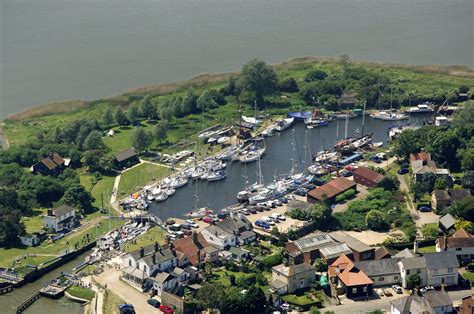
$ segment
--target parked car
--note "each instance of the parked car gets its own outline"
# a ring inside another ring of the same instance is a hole
[[[169,306],[165,305],[161,305],[159,308],[160,311],[166,314],[170,314],[174,313],[173,309]]]
[[[255,223],[256,226],[266,229],[270,229],[270,225],[266,222],[261,220],[257,220]]]
[[[119,312],[122,314],[133,314],[135,313],[134,306],[131,304],[119,304],[118,307]]]
[[[251,207],[247,208],[250,213],[252,214],[256,214],[257,212],[257,211],[254,207]]]
[[[426,287],[422,287],[420,290],[421,293],[424,293],[428,291],[433,291],[435,290],[433,286],[424,286]]]
[[[420,212],[430,212],[431,210],[431,208],[427,206],[420,206],[419,209]]]
[[[168,230],[175,231],[180,231],[181,229],[181,225],[179,224],[174,224],[168,227],[170,229]]]
[[[285,311],[289,311],[290,307],[291,306],[287,303],[284,303],[280,306],[281,310]]]
[[[241,208],[241,213],[245,215],[249,215],[250,214],[247,208],[243,208],[242,210]]]
[[[181,224],[181,227],[182,229],[191,230],[192,226],[190,224],[184,223],[185,224]]]
[[[373,155],[369,157],[370,161],[377,163],[381,163],[382,162],[381,158],[377,157],[379,156]]]
[[[302,196],[306,196],[307,193],[306,190],[303,189],[299,189],[294,192],[296,195]]]
[[[183,234],[187,236],[188,236],[192,235],[193,231],[191,230],[186,229],[182,230]]]
[[[354,171],[358,168],[357,167],[352,165],[347,165],[349,166],[345,166],[344,169],[348,171]]]
[[[288,203],[288,198],[284,197],[280,198],[279,201],[280,201],[284,204]]]
[[[202,222],[203,221],[207,223],[211,223],[215,221],[214,220],[212,217],[206,216],[202,218]]]
[[[402,294],[403,292],[403,290],[401,286],[397,285],[392,285],[392,289],[398,294]]]
[[[284,204],[279,200],[278,199],[273,201],[275,205],[276,203],[276,206],[281,206]]]
[[[260,205],[256,205],[254,208],[259,212],[263,212],[265,208],[264,206]]]
[[[264,216],[263,218],[262,216],[262,221],[266,222],[268,225],[273,226],[275,225],[275,221],[274,221],[268,217]]]
[[[383,297],[384,295],[383,290],[381,289],[374,289],[377,294],[379,297]]]
[[[279,220],[284,221],[286,220],[286,216],[282,214],[280,214],[278,218]]]
[[[149,299],[148,298],[147,303],[156,308],[159,308],[161,304],[158,300],[154,299]]]
[[[384,289],[383,291],[384,295],[388,297],[388,296],[392,296],[393,295],[389,289]]]
[[[185,222],[193,228],[199,228],[199,225],[195,222],[192,220],[188,219],[189,220],[185,220],[187,221]]]
[[[408,173],[409,172],[408,168],[401,168],[398,170],[398,174],[399,174],[403,175]]]

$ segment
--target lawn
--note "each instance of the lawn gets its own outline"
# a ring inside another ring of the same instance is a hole
[[[95,297],[95,291],[94,291],[90,289],[74,285],[67,289],[67,292],[72,296],[83,299],[90,301]]]
[[[123,248],[126,252],[130,252],[140,248],[140,247],[149,245],[154,243],[157,242],[161,244],[164,244],[166,239],[165,238],[166,232],[160,227],[156,226],[149,229],[147,233],[138,237],[132,241],[127,242],[127,243]]]
[[[42,209],[38,209],[34,210],[34,215],[33,215],[29,217],[22,217],[22,222],[24,223],[25,227],[27,233],[32,233],[41,230],[43,227],[43,215],[45,215],[47,211],[47,208],[40,208]]]
[[[474,272],[471,272],[467,271],[463,273],[462,272],[462,277],[470,281],[471,282],[471,286],[474,282]]]
[[[430,246],[428,246],[419,248],[419,252],[422,253],[427,253],[436,252],[436,246],[434,245]]]
[[[104,295],[102,311],[104,314],[119,314],[118,305],[126,303],[125,301],[108,289],[106,289],[104,293]]]
[[[302,295],[296,294],[290,294],[283,296],[282,297],[283,300],[288,303],[293,305],[300,306],[307,306],[319,303],[319,302],[323,303],[323,298],[320,291],[317,292],[315,292],[315,293],[317,300],[313,300],[313,299],[308,297],[308,293],[300,294]]]
[[[109,176],[103,175],[99,181],[95,182],[95,178],[91,175],[85,171],[81,171],[79,176],[81,184],[85,187],[86,190],[90,191],[95,200],[92,204],[94,207],[100,209],[102,206],[102,197],[103,199],[103,203],[105,208],[107,208],[108,201],[107,203],[108,198],[112,193],[114,185],[115,180],[115,176]],[[98,212],[87,216],[86,218],[96,217],[101,214]]]
[[[121,175],[120,182],[118,190],[118,195],[121,197],[128,195],[137,191],[142,187],[168,175],[170,172],[169,168],[166,167],[148,163],[143,163],[127,171]]]
[[[214,282],[218,282],[225,286],[229,286],[231,285],[229,277],[232,275],[234,275],[238,284],[239,280],[239,279],[244,278],[244,279],[256,274],[250,273],[238,272],[224,269],[220,269],[216,271],[214,269],[212,275],[213,273],[212,281]],[[261,289],[266,293],[270,290],[268,285],[262,285],[258,284]],[[271,273],[267,272],[262,272],[265,278],[269,281],[271,280]]]

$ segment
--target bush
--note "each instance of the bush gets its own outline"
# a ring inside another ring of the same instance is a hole
[[[264,258],[263,262],[262,262],[264,266],[267,270],[269,270],[274,266],[281,264],[283,261],[283,255],[280,253],[275,253],[277,254],[270,255]]]
[[[421,232],[423,236],[424,239],[432,239],[437,237],[438,235],[438,225],[436,224],[427,224],[423,226]]]
[[[386,225],[384,217],[382,213],[378,210],[370,210],[366,215],[366,222],[367,226],[369,229],[377,231],[383,229]]]
[[[288,92],[292,93],[300,91],[299,90],[298,85],[296,81],[293,77],[288,77],[290,78],[285,79],[278,84],[278,88],[283,92]]]
[[[304,79],[306,82],[310,82],[319,80],[323,80],[328,76],[326,72],[319,70],[314,70],[312,71],[311,71],[306,75]]]
[[[352,189],[350,189],[339,195],[337,195],[335,199],[337,203],[343,202],[347,200],[351,199],[356,195],[356,191]]]
[[[308,215],[305,212],[298,208],[295,208],[288,212],[288,215],[293,219],[301,220],[303,221],[308,219]]]

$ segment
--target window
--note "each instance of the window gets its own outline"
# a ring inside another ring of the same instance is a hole
[[[366,293],[368,289],[367,286],[364,286],[363,288],[363,292]]]
[[[224,244],[227,244],[227,240],[224,240]]]
[[[384,281],[384,277],[379,277],[378,280],[380,282]]]
[[[457,248],[454,250],[458,251],[462,251],[462,248]]]
[[[453,272],[453,268],[449,267],[451,268],[448,268],[448,273],[452,273]]]
[[[393,278],[394,280],[398,280],[399,278],[396,274]]]
[[[406,270],[406,274],[409,275],[410,275],[410,270]]]
[[[129,266],[132,266],[132,262],[130,258],[129,262]]]
[[[352,293],[355,294],[357,293],[357,288],[352,288]]]
[[[439,274],[439,269],[433,269],[433,273],[435,274]]]

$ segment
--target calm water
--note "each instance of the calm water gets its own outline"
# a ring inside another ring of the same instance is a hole
[[[38,291],[61,273],[61,271],[65,272],[69,272],[82,261],[89,252],[79,256],[74,260],[69,262],[55,270],[45,275],[33,283],[28,284],[5,295],[0,295],[0,313],[11,314],[15,313],[18,306],[29,297]],[[23,313],[28,314],[83,314],[83,308],[79,303],[69,301],[65,298],[54,300],[42,297],[35,302]]]
[[[296,123],[293,129],[288,129],[269,138],[265,139],[267,150],[261,161],[262,172],[265,182],[270,183],[275,176],[289,174],[294,165],[296,171],[302,171],[306,164],[309,167],[312,153],[322,150],[322,147],[328,148],[333,147],[336,141],[344,137],[345,129],[345,121],[335,120],[327,126],[308,130],[303,123]],[[239,162],[233,162],[227,166],[226,172],[227,176],[224,180],[215,182],[197,181],[198,207],[208,206],[215,211],[236,203],[236,196],[238,192],[244,189],[247,180],[250,184],[256,182],[257,163],[243,164]],[[196,189],[195,181],[191,180],[187,186],[177,189],[176,194],[164,202],[152,204],[151,212],[163,219],[170,217],[181,217],[194,208]],[[374,142],[386,141],[388,137],[387,127],[395,122],[376,120],[366,117],[364,134],[372,133]],[[357,135],[361,128],[362,118],[353,118],[348,125],[348,136]],[[421,124],[428,116],[419,116],[410,119],[410,123]]]
[[[473,66],[473,0],[291,0],[137,0],[133,1],[115,0],[1,0],[0,6],[0,119],[31,106],[64,99],[91,99],[118,93],[132,87],[182,80],[203,72],[239,70],[244,62],[257,57],[273,63],[294,57],[309,55],[337,56],[345,52],[358,59],[417,64],[463,64]]]

